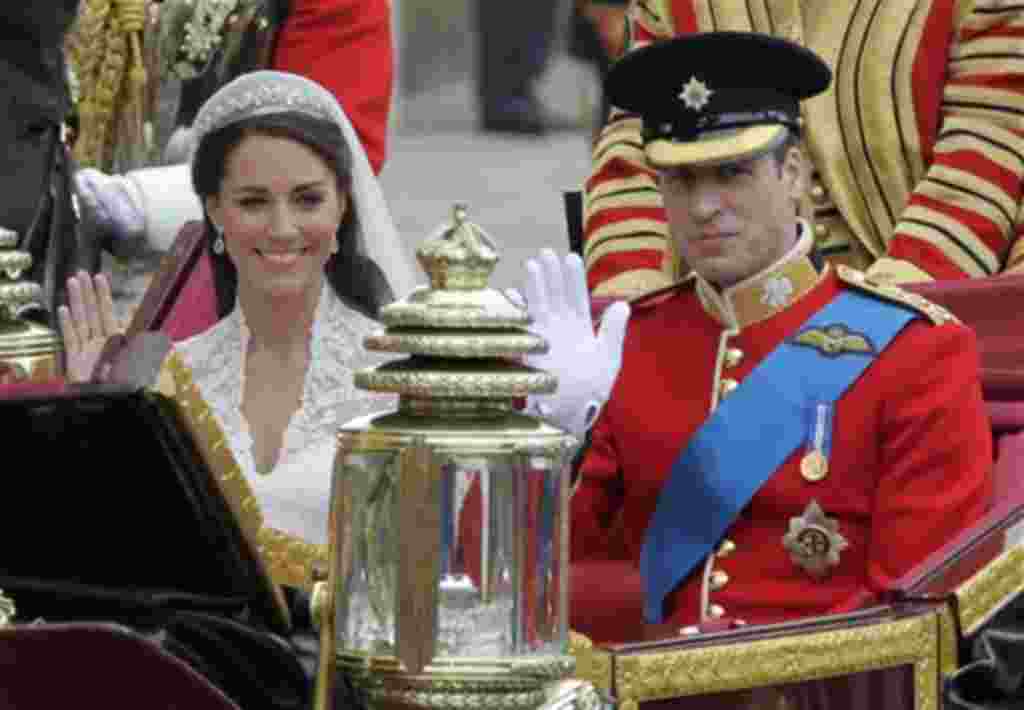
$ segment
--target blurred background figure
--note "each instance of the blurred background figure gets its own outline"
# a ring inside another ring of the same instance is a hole
[[[593,66],[602,80],[607,74],[613,63],[624,52],[626,37],[626,24],[625,17],[628,0],[575,0],[569,28],[569,38],[568,49],[570,55]],[[602,95],[597,107],[594,119],[596,124],[595,133],[608,117],[610,106]]]
[[[531,135],[540,135],[550,130],[571,128],[570,122],[553,117],[536,95],[536,84],[549,64],[564,3],[551,0],[520,0],[514,3],[497,0],[478,0],[476,10],[479,39],[477,86],[481,110],[481,128],[485,131]]]
[[[608,112],[603,100],[599,100],[594,117],[582,115],[570,118],[551,110],[538,94],[537,86],[554,59],[565,50],[570,57],[591,65],[599,79],[606,74],[615,58],[621,53],[625,35],[625,0],[524,0],[518,3],[478,0],[475,8],[478,33],[477,84],[481,116],[480,127],[487,132],[540,135],[549,131],[579,129],[591,121],[602,122]]]

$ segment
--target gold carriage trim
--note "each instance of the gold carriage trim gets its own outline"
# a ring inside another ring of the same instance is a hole
[[[259,530],[257,541],[260,554],[267,565],[272,579],[277,584],[286,585],[311,591],[313,583],[320,573],[328,569],[327,546],[314,544],[285,532],[266,526]]]
[[[231,450],[221,426],[194,381],[191,370],[178,352],[172,350],[163,364],[157,387],[161,393],[175,399],[205,461],[214,475],[214,479],[240,527],[245,542],[274,583],[273,595],[284,618],[290,617],[279,584],[288,584],[307,589],[312,588],[314,564],[327,558],[325,548],[300,541],[286,534],[264,526],[264,519],[254,494]]]
[[[964,635],[968,636],[974,633],[989,620],[1007,603],[1024,590],[1024,547],[1016,546],[1005,551],[960,586],[955,592],[959,603],[959,621]]]
[[[575,669],[572,677],[589,682],[596,687],[610,694],[612,689],[612,656],[610,652],[599,647],[595,647],[592,641],[584,635],[570,630],[569,635],[568,651],[575,659]]]
[[[637,708],[637,703],[678,697],[768,687],[910,665],[914,668],[915,710],[937,710],[939,700],[936,679],[939,672],[941,632],[939,610],[932,609],[908,618],[882,620],[862,626],[797,634],[792,636],[666,651],[639,652],[631,655],[618,654],[614,667],[616,695],[622,708]]]
[[[856,289],[899,304],[907,306],[919,312],[925,316],[935,325],[940,325],[950,322],[960,322],[957,318],[945,308],[928,300],[924,297],[895,286],[876,282],[863,272],[841,265],[836,268],[838,276],[842,282]]]

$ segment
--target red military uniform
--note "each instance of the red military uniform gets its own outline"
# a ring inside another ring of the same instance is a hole
[[[877,260],[872,273],[902,281],[985,276],[1024,265],[1024,240],[1013,241],[1021,228],[1019,210],[1024,182],[1024,43],[1024,5],[983,0],[786,0],[770,3],[750,3],[733,0],[634,0],[630,9],[630,43],[634,48],[658,39],[696,31],[735,30],[766,32],[800,42],[823,57],[835,73],[830,90],[803,103],[804,131],[816,172],[807,213],[814,221],[819,248],[833,260],[862,268]],[[596,294],[647,290],[672,283],[682,269],[669,237],[653,170],[645,163],[638,116],[616,111],[594,146],[593,171],[585,186],[585,250],[589,284]]]
[[[389,0],[292,0],[290,11],[278,34],[271,68],[301,74],[323,85],[337,97],[360,137],[375,173],[379,173],[385,158],[393,75],[393,51]]]
[[[722,617],[753,623],[766,623],[857,608],[983,513],[990,500],[991,437],[978,379],[978,355],[973,334],[938,308],[891,286],[886,299],[915,301],[928,317],[913,319],[835,403],[827,475],[814,481],[800,468],[807,449],[800,447],[767,479],[726,532],[718,550],[689,574],[666,599],[665,620],[675,629]],[[879,288],[863,282],[862,272],[828,266],[820,275],[805,255],[811,240],[806,236],[794,255],[720,294],[698,278],[635,304],[625,344],[623,366],[610,399],[595,426],[572,501],[572,556],[574,562],[622,553],[608,550],[610,531],[622,522],[626,558],[638,562],[649,521],[674,460],[714,407],[715,398],[726,398],[773,349],[846,288],[877,294]],[[793,560],[783,541],[793,519],[802,516],[815,500],[848,544],[825,578],[817,578]],[[580,580],[574,575],[571,627],[604,641],[636,639],[643,634],[626,616],[601,608],[591,580]],[[780,306],[765,305],[771,281],[788,280]],[[613,598],[617,586],[637,588],[636,581],[619,577],[609,589]],[[587,605],[578,604],[580,595],[591,597]]]

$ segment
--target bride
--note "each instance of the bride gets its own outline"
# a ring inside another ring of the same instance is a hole
[[[208,330],[175,345],[224,430],[235,457],[262,509],[267,534],[320,545],[326,540],[327,509],[336,430],[349,419],[392,404],[353,387],[353,371],[376,363],[361,347],[364,337],[374,329],[376,309],[393,299],[386,270],[402,271],[408,266],[364,152],[338,102],[318,84],[294,74],[262,70],[239,77],[215,93],[201,109],[194,124],[197,141],[191,164],[193,187],[202,201],[216,285],[219,321]],[[103,340],[117,330],[108,281],[81,274],[69,280],[69,305],[58,312],[71,380],[88,380]],[[375,254],[391,254],[391,263],[376,263],[364,254],[371,239]],[[277,581],[308,586],[308,569],[297,579],[283,579],[276,569]]]

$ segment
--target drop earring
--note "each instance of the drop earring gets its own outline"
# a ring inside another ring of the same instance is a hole
[[[214,225],[214,229],[216,233],[216,236],[212,244],[212,251],[218,255],[222,255],[225,250],[225,246],[223,234],[223,229],[218,225]]]

